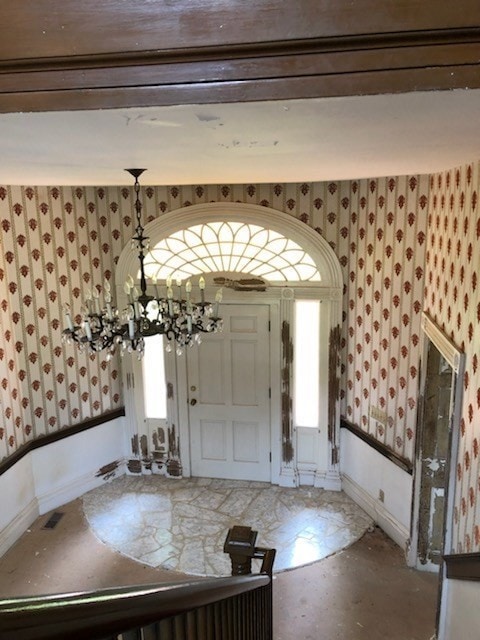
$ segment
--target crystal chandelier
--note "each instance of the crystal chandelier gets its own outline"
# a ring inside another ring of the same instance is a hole
[[[81,311],[80,326],[74,324],[69,305],[65,303],[64,308],[67,327],[63,332],[62,339],[65,344],[77,344],[78,349],[96,353],[107,349],[107,360],[111,359],[118,347],[121,354],[135,352],[140,359],[143,355],[145,347],[145,336],[164,335],[167,340],[166,351],[172,351],[172,343],[176,348],[177,355],[181,355],[186,347],[201,342],[201,333],[222,331],[222,320],[219,316],[219,305],[222,299],[222,290],[218,289],[214,304],[205,301],[205,279],[200,276],[199,283],[200,301],[195,302],[192,296],[192,284],[189,279],[185,284],[185,298],[182,294],[182,281],[176,278],[177,297],[173,296],[172,277],[166,279],[165,297],[161,297],[155,277],[150,280],[156,295],[147,295],[147,279],[144,269],[145,256],[149,248],[149,238],[145,236],[141,220],[142,206],[139,197],[140,185],[138,179],[145,169],[126,169],[134,178],[136,223],[135,234],[132,239],[132,246],[138,253],[140,277],[140,291],[136,286],[133,278],[129,275],[124,285],[124,290],[128,298],[128,306],[121,312],[113,305],[110,283],[105,279],[102,304],[99,288],[95,288],[93,292],[87,291]]]

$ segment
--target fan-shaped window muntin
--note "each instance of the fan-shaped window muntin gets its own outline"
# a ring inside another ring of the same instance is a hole
[[[321,278],[313,259],[300,245],[277,232],[257,225],[230,221],[223,221],[196,225],[173,233],[156,244],[145,258],[145,271],[148,276],[161,280],[170,277],[181,280],[206,272],[240,272],[266,278],[271,282],[302,281],[319,282]]]

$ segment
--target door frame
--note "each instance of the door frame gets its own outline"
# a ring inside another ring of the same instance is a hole
[[[454,509],[454,498],[456,482],[456,465],[459,445],[464,373],[465,369],[465,355],[429,316],[426,312],[422,312],[423,351],[420,383],[419,406],[417,417],[417,431],[416,440],[417,444],[415,456],[410,544],[407,554],[407,564],[419,570],[430,571],[431,565],[422,565],[418,560],[418,529],[420,513],[420,494],[422,475],[422,454],[421,449],[423,422],[422,418],[426,385],[426,365],[428,354],[429,341],[433,344],[448,363],[452,370],[452,385],[451,390],[449,428],[449,455],[446,462],[445,477],[445,493],[442,555],[451,548],[453,535]],[[444,622],[441,617],[446,615],[446,607],[441,606],[444,576],[443,565],[442,561],[439,568],[439,581],[436,623],[436,633]]]
[[[215,202],[176,209],[163,215],[144,226],[152,245],[173,233],[193,225],[216,221],[232,220],[257,225],[276,231],[298,243],[313,259],[321,277],[320,282],[280,282],[268,283],[265,291],[236,291],[224,287],[224,302],[246,304],[259,302],[270,305],[271,329],[270,335],[271,371],[271,422],[272,482],[289,487],[299,486],[300,481],[295,459],[282,462],[285,436],[281,424],[286,422],[282,410],[282,385],[284,346],[282,342],[284,325],[293,326],[293,307],[295,299],[315,299],[321,301],[328,334],[328,357],[334,356],[335,367],[328,367],[322,428],[317,433],[323,453],[324,467],[318,467],[314,479],[315,486],[330,489],[341,489],[338,448],[340,424],[340,402],[338,381],[340,376],[339,341],[335,338],[341,332],[342,316],[343,274],[338,258],[329,243],[311,227],[289,214],[263,206],[228,202]],[[131,358],[124,358],[122,364],[127,432],[132,442],[140,442],[145,432],[145,425],[135,410],[135,398],[134,365]],[[127,302],[123,286],[128,275],[138,280],[138,257],[127,244],[120,254],[115,274],[116,296],[118,307],[123,308]],[[180,440],[183,475],[190,475],[189,435],[186,431],[188,419],[186,402],[179,402],[173,414],[177,421],[175,427]],[[186,389],[186,369],[181,357],[175,357],[171,367],[174,387],[179,388],[179,382]],[[205,296],[213,300],[218,286],[213,281],[215,273],[204,274],[206,281]],[[290,422],[290,438],[294,439],[292,416],[286,416]],[[132,449],[132,457],[138,460],[139,454]]]
[[[446,549],[451,543],[454,502],[452,498],[455,490],[456,474],[451,471],[455,468],[459,443],[461,413],[463,389],[463,378],[465,367],[465,356],[429,316],[426,312],[422,312],[423,352],[419,399],[420,406],[417,416],[416,454],[415,455],[411,534],[410,543],[407,557],[409,566],[415,567],[420,570],[425,570],[425,566],[418,563],[418,528],[420,505],[421,468],[421,447],[423,423],[422,419],[426,384],[426,363],[428,355],[428,342],[432,342],[451,367],[453,380],[450,407],[450,438],[449,455],[446,466],[444,533],[443,545]]]

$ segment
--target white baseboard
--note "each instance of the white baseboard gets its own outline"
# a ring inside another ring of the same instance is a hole
[[[393,540],[405,551],[408,545],[410,533],[385,507],[380,501],[375,499],[345,473],[342,473],[342,488],[346,494],[354,500],[367,514],[371,516],[377,525]]]
[[[125,473],[124,464],[120,464],[115,470],[108,475],[108,479],[102,476],[97,476],[93,470],[69,481],[69,482],[37,496],[39,515],[42,515],[81,496],[87,492],[95,488],[116,477],[119,477]]]
[[[22,511],[18,513],[14,519],[0,532],[0,556],[1,558],[12,545],[17,541],[19,537],[23,535],[28,528],[36,519],[40,515],[37,501],[34,497],[30,502]]]

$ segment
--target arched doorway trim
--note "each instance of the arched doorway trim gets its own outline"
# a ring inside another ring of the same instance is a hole
[[[337,257],[327,241],[310,227],[297,219],[283,212],[260,206],[241,203],[216,203],[187,206],[161,216],[147,225],[144,229],[152,247],[160,241],[177,231],[202,223],[228,220],[254,224],[276,231],[298,243],[315,262],[322,281],[314,285],[323,288],[342,289],[343,283],[341,268]],[[138,259],[135,252],[127,245],[123,250],[119,258],[115,279],[117,285],[122,285],[130,273],[134,278],[138,270]]]

